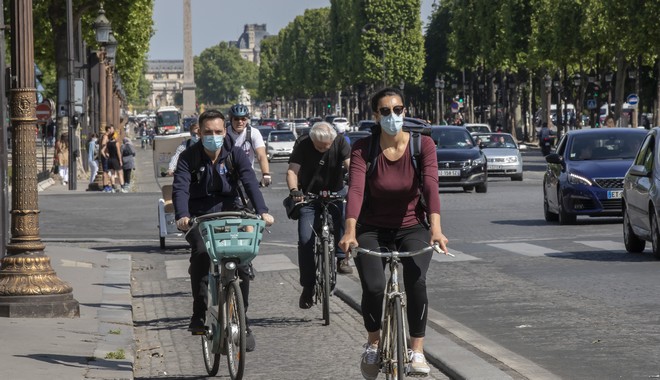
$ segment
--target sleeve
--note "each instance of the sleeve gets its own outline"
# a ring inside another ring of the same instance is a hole
[[[354,144],[353,149],[350,155],[351,164],[349,170],[349,188],[347,196],[346,213],[346,219],[351,218],[358,219],[363,202],[364,196],[366,176],[366,157],[368,154],[370,137],[360,140]]]
[[[351,158],[351,147],[349,143],[347,143],[346,139],[342,138],[340,141],[339,150],[342,162],[347,159]]]
[[[288,164],[294,163],[299,165],[303,165],[302,164],[304,160],[304,149],[303,147],[305,143],[308,139],[304,139],[306,140],[300,140],[299,142],[295,144],[292,152],[289,158]]]
[[[238,147],[234,147],[232,151],[234,159],[234,163],[236,166],[238,171],[239,179],[243,185],[248,197],[254,206],[257,214],[269,212],[262,194],[259,188],[259,184],[256,178],[256,176],[248,157],[243,150]]]
[[[431,138],[427,136],[423,136],[422,143],[422,152],[421,156],[422,172],[422,191],[427,204],[427,212],[430,214],[435,213],[440,214],[440,203],[438,181],[438,169],[436,147]]]
[[[189,209],[188,207],[190,196],[191,173],[190,168],[190,162],[191,154],[196,153],[191,150],[190,154],[183,155],[176,165],[176,169],[174,172],[172,199],[175,210],[175,217],[177,220],[183,217],[190,217]]]
[[[265,144],[263,140],[263,137],[258,129],[252,127],[251,132],[251,143],[255,151],[258,148],[265,147]]]
[[[88,145],[88,162],[94,161],[94,145],[95,145],[94,141],[90,141]]]
[[[181,144],[176,148],[175,152],[171,158],[168,166],[168,170],[174,172],[177,168],[177,162],[181,153],[186,149],[185,142]]]

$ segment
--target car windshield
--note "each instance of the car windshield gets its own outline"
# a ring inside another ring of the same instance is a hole
[[[471,137],[467,131],[459,130],[450,130],[436,129],[432,131],[431,136],[438,148],[461,149],[469,149],[474,147],[473,141]]]
[[[585,135],[575,135],[571,143],[568,158],[573,161],[595,160],[618,159],[633,159],[644,137],[644,134],[631,133],[629,134],[605,134],[593,136],[593,134]]]
[[[268,127],[264,128],[259,128],[260,133],[261,133],[263,138],[266,139],[267,139],[269,135],[273,130],[272,128]]]
[[[295,136],[292,132],[284,133],[276,133],[274,132],[269,135],[269,141],[274,142],[292,142],[296,140]]]
[[[474,138],[485,148],[516,148],[516,144],[511,135],[505,134],[490,134],[486,135],[478,135]]]
[[[490,129],[488,127],[484,126],[466,126],[466,129],[471,132],[475,132],[488,133],[490,132]]]

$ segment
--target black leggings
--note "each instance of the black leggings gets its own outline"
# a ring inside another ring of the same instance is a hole
[[[403,267],[403,279],[406,293],[408,322],[411,337],[424,337],[426,328],[428,303],[426,288],[426,275],[433,253],[430,252],[400,260]],[[381,326],[383,299],[387,280],[384,271],[386,263],[384,259],[368,255],[361,255],[355,258],[355,264],[359,274],[363,293],[361,303],[364,325],[368,332],[374,332],[380,330]],[[362,225],[357,225],[357,238],[359,246],[366,249],[376,250],[380,247],[388,250],[413,251],[428,247],[430,236],[429,231],[422,225],[398,229],[388,229]]]

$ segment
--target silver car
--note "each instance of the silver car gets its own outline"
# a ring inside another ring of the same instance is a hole
[[[489,176],[504,176],[509,177],[514,181],[523,181],[523,161],[520,149],[527,149],[523,143],[519,146],[511,134],[505,133],[478,133],[473,135],[486,157],[487,161],[487,171]]]

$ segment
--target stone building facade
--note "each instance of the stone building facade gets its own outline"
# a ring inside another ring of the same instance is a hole
[[[175,106],[175,96],[182,93],[184,78],[184,60],[152,60],[147,62],[147,68],[145,76],[147,80],[151,83],[152,90],[149,99],[149,108],[154,110],[163,106]]]
[[[233,41],[229,43],[237,46],[243,59],[259,64],[260,62],[260,44],[263,39],[269,36],[269,35],[266,29],[266,24],[246,24],[244,27],[244,31],[239,38],[238,41]]]

